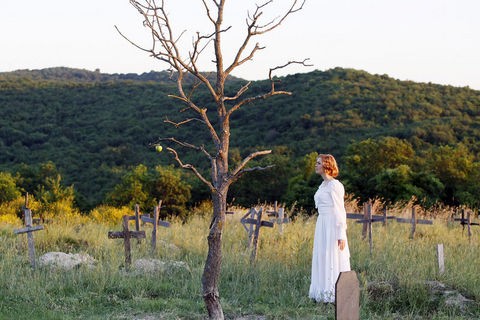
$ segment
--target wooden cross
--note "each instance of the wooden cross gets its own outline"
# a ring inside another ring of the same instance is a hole
[[[411,223],[412,226],[411,229],[410,239],[413,239],[416,229],[416,225],[419,224],[423,224],[432,225],[433,223],[433,221],[432,220],[428,220],[416,219],[416,212],[415,207],[412,207],[412,214],[411,218],[396,218],[396,221],[400,223]]]
[[[274,206],[274,210],[272,211],[267,211],[268,216],[272,216],[276,218],[270,220],[270,221],[278,224],[279,226],[279,233],[282,234],[283,232],[283,224],[291,222],[290,221],[289,217],[285,217],[284,209],[285,208],[281,207],[277,209],[277,201],[275,201]]]
[[[27,233],[27,237],[29,256],[31,266],[34,268],[36,267],[35,256],[35,248],[34,243],[33,232],[45,229],[40,225],[36,226],[32,226],[32,214],[30,209],[28,209],[28,195],[27,193],[25,202],[25,206],[22,211],[23,213],[25,224],[25,228],[19,229],[15,229],[14,232],[16,234],[20,234]]]
[[[464,230],[466,225],[467,227],[468,236],[470,237],[472,236],[471,227],[473,225],[480,225],[479,223],[473,222],[471,220],[471,211],[467,211],[467,216],[465,219],[465,211],[466,210],[462,209],[462,216],[461,218],[457,218],[453,219],[456,221],[460,221],[460,223],[463,227],[463,231]]]
[[[373,246],[373,239],[372,224],[376,222],[382,222],[385,226],[387,219],[392,219],[396,218],[392,216],[387,216],[385,209],[383,215],[374,215],[373,213],[372,206],[371,202],[369,202],[364,204],[363,208],[364,214],[348,213],[346,218],[352,219],[356,219],[358,223],[363,223],[362,237],[365,239],[368,233],[369,246],[370,250],[370,254],[372,254]]]
[[[129,220],[134,220],[129,216],[125,215],[122,219],[122,223],[123,231],[108,231],[108,238],[113,239],[124,238],[125,258],[125,266],[127,270],[131,264],[131,249],[130,238],[138,238],[136,239],[146,238],[145,231],[129,231]]]
[[[150,217],[145,215],[141,215],[141,221],[145,223],[151,223],[153,226],[151,243],[151,247],[152,253],[155,252],[156,248],[157,228],[157,226],[170,227],[170,223],[168,222],[159,220],[159,215],[162,201],[160,201],[158,206],[155,206],[154,209],[153,218]]]
[[[262,208],[258,209],[260,210],[256,212],[255,208],[251,208],[241,219],[241,223],[249,234],[249,240],[248,245],[249,249],[253,243],[253,247],[250,259],[250,263],[254,263],[256,259],[257,248],[260,229],[262,227],[269,227],[271,228],[275,225],[271,222],[267,221],[262,221]],[[250,231],[246,225],[250,223]],[[250,214],[250,218],[246,217]],[[255,219],[255,215],[258,217]]]

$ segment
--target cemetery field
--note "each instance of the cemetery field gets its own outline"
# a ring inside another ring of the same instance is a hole
[[[81,266],[69,271],[36,265],[34,270],[30,265],[26,235],[13,233],[23,225],[0,223],[0,319],[144,319],[207,319],[201,292],[201,280],[207,249],[206,237],[210,221],[208,211],[199,213],[186,223],[172,221],[169,228],[159,227],[156,252],[151,251],[151,224],[140,226],[145,231],[146,239],[131,239],[132,265],[139,259],[158,259],[166,263],[163,269],[154,271],[136,269],[132,266],[126,271],[123,239],[108,239],[108,232],[122,230],[121,221],[113,225],[101,224],[83,216],[74,216],[67,219],[55,219],[43,225],[45,229],[33,232],[36,259],[48,252],[85,253],[96,260],[94,267]],[[373,224],[371,251],[368,239],[362,239],[362,224],[348,219],[348,232],[352,269],[356,271],[360,284],[360,319],[480,319],[480,227],[474,225],[471,238],[459,223],[438,219],[431,225],[417,225],[414,239],[410,239],[410,225],[391,221],[385,227],[380,223]],[[282,234],[277,226],[260,229],[256,264],[250,264],[250,252],[247,248],[247,233],[239,220],[248,210],[237,209],[235,214],[227,216],[227,224],[223,239],[223,264],[220,288],[220,295],[226,319],[335,319],[334,305],[315,304],[308,298],[311,254],[316,217],[307,219],[301,218],[284,225]],[[441,242],[444,246],[444,273],[439,273],[437,246]]]

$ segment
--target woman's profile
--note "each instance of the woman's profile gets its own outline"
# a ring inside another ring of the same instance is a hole
[[[309,291],[309,297],[317,302],[332,303],[335,301],[335,284],[340,273],[346,271],[350,271],[350,255],[346,232],[347,227],[344,200],[345,193],[343,184],[335,178],[339,175],[339,170],[335,158],[329,154],[320,154],[317,158],[315,168],[315,172],[323,177],[323,181],[314,196],[315,206],[318,212],[314,238],[311,274],[311,283]]]

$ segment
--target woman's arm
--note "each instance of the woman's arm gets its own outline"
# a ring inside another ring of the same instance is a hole
[[[334,211],[336,222],[336,234],[338,240],[347,240],[346,231],[347,227],[346,218],[346,212],[344,204],[344,197],[345,193],[343,184],[337,180],[336,180],[332,187],[331,191],[334,207]],[[340,241],[339,244],[340,246]]]

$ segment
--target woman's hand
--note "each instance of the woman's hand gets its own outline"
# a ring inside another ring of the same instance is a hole
[[[345,247],[346,243],[346,241],[341,239],[339,239],[338,242],[338,244],[340,251],[343,251]]]

